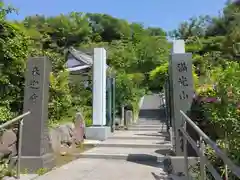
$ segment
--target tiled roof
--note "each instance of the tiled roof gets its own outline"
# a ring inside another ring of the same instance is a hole
[[[93,56],[88,53],[82,52],[84,51],[76,50],[75,48],[71,47],[67,50],[68,57],[70,53],[77,61],[81,62],[81,65],[83,62],[83,65],[69,67],[68,70],[72,72],[74,71],[78,71],[83,69],[90,68],[92,65],[93,67]],[[108,68],[108,65],[106,65],[106,68]]]
[[[83,66],[79,66],[66,69],[71,72],[78,71],[88,68],[92,67],[89,65],[85,65]]]
[[[81,61],[87,64],[88,65],[93,65],[93,57],[81,51],[75,49],[75,48],[72,47],[68,49],[68,52],[72,54],[76,60]]]

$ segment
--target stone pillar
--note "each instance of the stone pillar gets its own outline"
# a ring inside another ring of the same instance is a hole
[[[125,121],[126,123],[125,124],[127,128],[131,123],[132,125],[133,117],[133,112],[131,110],[127,110],[126,112],[125,110]]]
[[[120,123],[119,123],[121,127],[124,127],[125,123],[124,125],[124,116],[125,108],[123,104],[121,107],[121,116]]]
[[[112,123],[111,132],[114,132],[115,128],[115,78],[112,78],[112,82],[111,80],[112,84],[112,88],[111,86],[112,92],[112,96],[111,100],[112,98],[112,104],[111,102],[112,106],[112,112],[111,110],[112,114]]]
[[[93,126],[102,126],[106,124],[106,115],[104,114],[106,107],[106,101],[103,100],[106,95],[106,84],[104,88],[104,81],[106,81],[106,71],[106,67],[104,70],[104,65],[102,64],[106,63],[106,52],[104,48],[95,48],[94,50],[93,75]]]
[[[51,70],[51,64],[49,60],[45,57],[37,57],[35,58],[30,58],[27,63],[27,66],[25,78],[24,104],[24,112],[31,111],[31,114],[25,117],[23,122],[22,141],[22,145],[21,150],[22,154],[21,161],[21,170],[27,169],[29,173],[30,172],[36,172],[38,169],[43,168],[51,169],[54,165],[54,160],[52,150],[48,133],[48,111],[49,89],[49,78]]]
[[[90,139],[99,140],[104,140],[109,136],[110,132],[110,127],[106,127],[106,72],[107,68],[106,63],[106,50],[103,48],[96,48],[94,49],[93,68],[93,126],[91,127],[86,128],[86,138]]]
[[[183,155],[182,149],[181,148],[181,144],[179,135],[178,130],[182,125],[182,120],[180,114],[180,110],[181,110],[186,113],[190,110],[192,104],[193,96],[193,86],[192,63],[192,55],[189,53],[185,53],[185,48],[184,41],[182,40],[178,40],[173,42],[172,54],[171,55],[169,66],[170,88],[171,104],[172,120],[172,127],[173,125],[172,134],[172,140],[174,148],[176,155]]]
[[[107,79],[107,104],[106,102],[107,106],[107,113],[106,111],[107,119],[107,123],[106,125],[111,127],[112,125],[112,81],[111,83],[112,79],[113,78],[109,77]]]

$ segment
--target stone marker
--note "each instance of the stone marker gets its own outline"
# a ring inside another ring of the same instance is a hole
[[[75,126],[73,132],[73,137],[76,145],[77,144],[81,144],[79,143],[83,142],[84,138],[83,139],[84,135],[84,119],[81,113],[79,112],[75,114],[77,115],[76,116],[74,124]]]
[[[48,111],[49,89],[49,78],[51,70],[51,64],[49,60],[45,57],[38,57],[34,58],[30,58],[27,63],[27,66],[25,78],[24,104],[24,112],[31,111],[31,114],[24,118],[23,124],[22,143],[21,149],[22,153],[21,162],[21,169],[23,170],[27,169],[29,173],[30,172],[36,172],[40,168],[44,168],[51,169],[54,165],[54,161],[50,139],[48,133]]]
[[[183,153],[181,148],[181,144],[179,135],[178,130],[182,125],[182,123],[183,123],[181,118],[180,111],[181,110],[185,113],[187,113],[190,109],[192,104],[193,96],[193,85],[192,64],[192,56],[190,53],[186,53],[182,52],[181,54],[182,49],[180,47],[180,52],[176,51],[178,50],[175,49],[176,53],[173,50],[173,54],[171,55],[170,66],[170,77],[171,85],[172,105],[172,115],[173,120],[172,120],[174,132],[173,131],[175,138],[174,136],[175,141],[174,143],[175,147],[174,148],[176,152],[177,155],[182,155]],[[177,43],[177,45],[181,45],[181,43]]]
[[[131,110],[127,110],[126,112],[125,110],[125,124],[128,128],[128,125],[132,124],[133,116],[133,112]]]

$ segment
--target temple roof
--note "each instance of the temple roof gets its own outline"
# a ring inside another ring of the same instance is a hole
[[[93,65],[93,57],[90,55],[82,51],[78,50],[74,49],[76,48],[70,47],[68,50],[68,51],[76,60],[84,62],[84,63],[89,65]]]
[[[75,48],[71,47],[68,50],[67,48],[66,55],[67,60],[66,64],[67,68],[70,72],[74,72],[79,71],[86,69],[90,69],[93,65],[93,57],[92,53],[86,52],[84,52],[80,50],[76,50]],[[107,67],[108,69],[108,66]]]

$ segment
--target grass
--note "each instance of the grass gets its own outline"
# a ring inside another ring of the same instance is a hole
[[[63,124],[69,123],[70,122],[74,122],[74,121],[73,117],[70,117],[66,118],[62,119],[64,120],[56,121],[50,121],[49,119],[48,123],[49,121],[48,126],[50,128],[54,128],[59,126]]]
[[[56,167],[59,167],[70,162],[74,160],[79,159],[79,156],[78,155],[83,152],[92,148],[93,148],[93,146],[89,146],[83,145],[82,144],[74,148],[70,148],[72,149],[66,153],[68,154],[63,155],[59,154],[55,154],[56,158]]]

